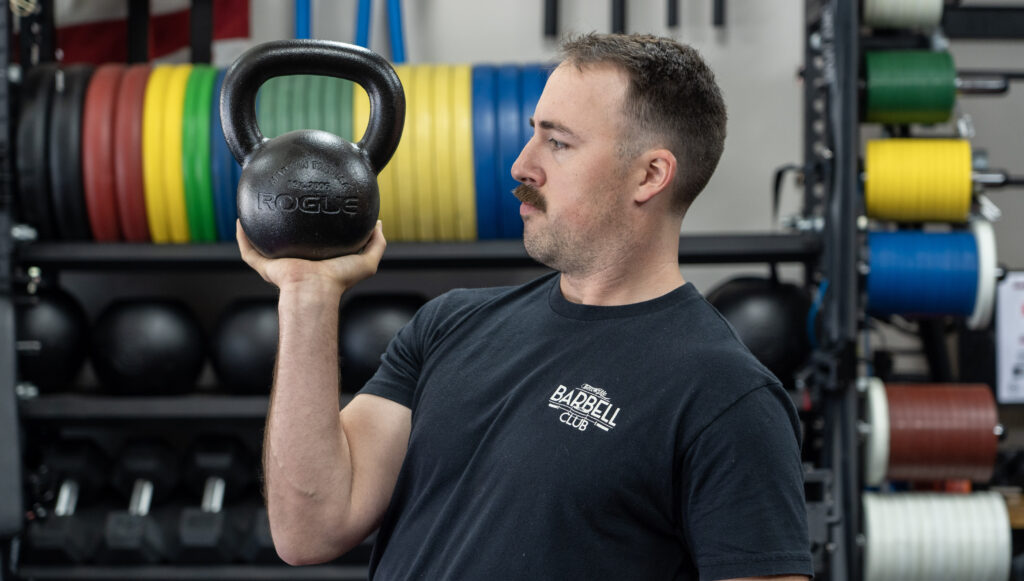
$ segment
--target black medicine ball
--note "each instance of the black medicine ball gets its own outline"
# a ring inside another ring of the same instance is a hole
[[[380,359],[394,335],[406,324],[426,301],[422,296],[407,294],[358,295],[344,303],[339,314],[339,351],[343,386],[346,391],[351,392],[363,386],[373,375],[379,366]]]
[[[193,389],[205,360],[205,343],[200,325],[192,311],[181,301],[160,299],[131,299],[116,301],[106,308],[97,319],[93,332],[92,363],[97,376],[106,388],[122,394],[151,395],[183,393]]]
[[[806,322],[811,304],[809,296],[801,287],[788,283],[777,282],[767,278],[749,277],[739,277],[726,282],[709,293],[706,298],[731,324],[743,342],[757,358],[785,384],[791,385],[794,373],[808,360],[811,350],[806,328]]]
[[[277,303],[275,299],[244,299],[232,303],[220,316],[213,340],[212,349],[213,365],[221,384],[232,392],[247,394],[269,394],[271,388],[278,341],[278,324]]]
[[[33,383],[42,393],[70,390],[87,354],[88,322],[84,309],[72,295],[60,289],[50,289],[16,298],[16,314],[17,360],[19,380]]]

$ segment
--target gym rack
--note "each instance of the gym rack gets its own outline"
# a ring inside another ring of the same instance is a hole
[[[155,432],[171,425],[189,432],[210,421],[231,423],[241,429],[259,430],[265,418],[268,397],[207,395],[140,397],[114,397],[68,394],[18,398],[15,364],[16,345],[12,282],[13,274],[36,265],[48,274],[75,271],[151,274],[155,272],[243,272],[247,269],[234,244],[183,245],[74,243],[17,241],[12,235],[10,154],[9,102],[4,101],[11,87],[6,82],[0,83],[0,219],[0,308],[0,435],[9,444],[0,450],[0,579],[136,579],[255,579],[365,579],[366,567],[335,563],[298,569],[277,565],[236,564],[203,566],[180,564],[104,566],[92,564],[72,567],[17,562],[19,537],[24,531],[23,450],[17,439],[54,430],[128,432],[141,427]],[[683,235],[680,239],[679,262],[693,264],[792,262],[811,268],[821,251],[820,236],[807,232],[792,234],[765,233]],[[497,240],[472,243],[391,243],[381,268],[400,270],[496,268],[543,268],[527,256],[520,240]],[[145,61],[145,26],[130,26],[129,61]],[[129,3],[129,22],[147,21],[143,3]],[[209,27],[197,35],[193,25],[192,46],[209,46]],[[39,30],[52,43],[52,19]],[[7,46],[0,46],[0,64],[8,62]],[[193,2],[193,8],[209,8],[210,1]],[[4,26],[8,25],[8,12],[4,11]],[[342,395],[342,405],[352,397]]]

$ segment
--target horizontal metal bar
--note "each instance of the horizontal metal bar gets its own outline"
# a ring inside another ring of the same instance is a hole
[[[42,266],[78,270],[130,269],[137,270],[174,269],[197,270],[235,266],[245,268],[236,245],[232,243],[208,244],[192,244],[72,243],[48,242],[25,245],[18,250],[18,262],[26,266]],[[753,233],[749,234],[697,234],[680,236],[679,262],[693,264],[776,262],[807,262],[813,260],[820,250],[820,239],[814,234]],[[381,263],[387,268],[463,268],[527,266],[540,266],[527,255],[521,240],[495,240],[461,243],[390,243]]]

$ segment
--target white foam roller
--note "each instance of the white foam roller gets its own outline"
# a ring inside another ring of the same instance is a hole
[[[890,436],[890,430],[888,402],[883,382],[879,378],[871,377],[869,381],[866,397],[866,420],[870,426],[870,430],[867,436],[864,454],[864,465],[865,482],[870,486],[878,486],[885,478],[889,462]]]
[[[938,26],[941,20],[943,7],[943,0],[865,0],[864,4],[863,17],[864,24],[877,28],[899,28],[932,29]]]
[[[1012,555],[1012,542],[1008,512],[1003,497],[995,492],[980,492],[975,494],[909,493],[891,494],[865,493],[862,498],[866,541],[864,575],[865,581],[1004,581],[1009,578]]]
[[[975,330],[988,328],[991,319],[995,303],[997,271],[997,254],[994,230],[990,222],[983,219],[976,219],[971,221],[970,225],[976,241],[978,261],[978,279],[975,306],[967,322],[968,327]]]
[[[1005,500],[1000,493],[988,492],[991,499],[990,504],[992,512],[990,521],[993,538],[994,557],[993,562],[994,567],[993,578],[1003,581],[1009,578],[1012,564],[1012,536],[1009,515]]]

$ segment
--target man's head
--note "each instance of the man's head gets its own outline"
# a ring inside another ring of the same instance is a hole
[[[605,271],[612,266],[676,258],[680,218],[709,179],[721,154],[725,127],[725,109],[712,75],[693,51],[670,40],[641,36],[589,36],[568,42],[565,61],[552,72],[530,120],[535,132],[512,167],[512,175],[522,184],[513,192],[521,200],[525,247],[532,258],[563,273],[584,274]]]
[[[567,40],[562,46],[563,66],[570,65],[582,70],[595,66],[610,65],[623,71],[629,79],[622,112],[626,121],[619,147],[621,156],[627,160],[650,148],[665,147],[674,154],[679,165],[674,181],[671,185],[672,209],[682,214],[706,185],[718,164],[724,147],[727,116],[725,104],[713,73],[695,49],[666,38],[647,35],[613,35],[592,33]]]

